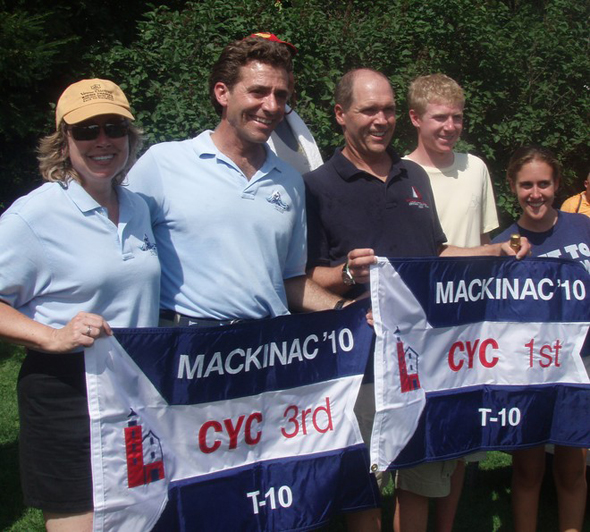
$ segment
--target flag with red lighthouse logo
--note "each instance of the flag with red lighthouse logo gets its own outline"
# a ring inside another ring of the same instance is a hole
[[[469,257],[464,258],[409,259],[399,260],[380,258],[371,271],[371,292],[376,335],[375,360],[376,413],[371,444],[371,462],[380,470],[412,466],[422,462],[450,459],[481,449],[512,449],[550,443],[590,448],[590,383],[580,352],[590,323],[590,277],[581,264],[561,259],[499,259]]]
[[[240,530],[244,531],[311,530],[325,524],[335,513],[372,508],[380,504],[379,493],[370,469],[368,450],[362,439],[353,409],[370,352],[373,332],[366,322],[367,301],[336,311],[283,317],[208,329],[184,328],[118,329],[114,337],[100,338],[85,353],[92,445],[92,465],[94,489],[94,530]]]

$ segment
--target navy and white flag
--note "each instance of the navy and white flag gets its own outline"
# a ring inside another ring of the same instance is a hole
[[[375,481],[369,474],[369,456],[352,411],[369,355],[373,332],[365,318],[367,304],[358,304],[342,310],[286,317],[208,329],[187,328],[117,329],[114,337],[100,339],[85,354],[91,427],[95,514],[93,530],[306,530],[319,526],[337,512],[375,507],[380,503]]]
[[[590,323],[590,276],[579,263],[557,259],[467,258],[412,259],[398,260],[380,258],[371,271],[371,292],[376,335],[375,364],[376,415],[371,444],[371,460],[380,470],[411,466],[421,462],[454,458],[479,449],[511,449],[547,443],[590,447],[590,382],[579,354]]]

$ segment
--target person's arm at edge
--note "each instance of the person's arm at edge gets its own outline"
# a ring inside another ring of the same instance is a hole
[[[344,283],[342,277],[342,273],[343,263],[332,267],[324,266],[317,266],[309,269],[308,274],[313,281],[323,288],[338,295],[342,295],[352,288]],[[356,284],[368,283],[370,278],[369,271],[370,265],[375,263],[376,259],[373,249],[368,248],[361,248],[352,250],[348,253],[347,258],[349,270],[354,279]]]
[[[531,246],[526,237],[521,237],[520,245],[520,249],[517,251],[511,247],[509,241],[494,244],[484,245],[476,247],[465,248],[448,245],[442,245],[439,250],[439,256],[443,257],[464,256],[515,256],[516,259],[521,259],[527,256],[531,250]]]
[[[345,285],[342,280],[342,265],[337,265],[332,267],[328,266],[317,266],[312,268],[307,271],[309,278],[319,286],[333,293],[341,296],[351,288]]]
[[[0,301],[0,337],[6,341],[33,349],[53,353],[67,352],[79,347],[83,348],[91,346],[96,338],[103,334],[112,335],[111,329],[107,322],[99,315],[90,313],[80,312],[64,327],[59,329],[44,325],[29,318],[6,303]]]
[[[309,312],[333,309],[342,297],[323,288],[307,275],[301,275],[284,280],[286,295],[290,310],[296,312]],[[343,307],[353,302],[352,300],[347,300]]]

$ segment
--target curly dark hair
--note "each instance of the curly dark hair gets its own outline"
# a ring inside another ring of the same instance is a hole
[[[209,88],[210,100],[217,113],[221,116],[223,108],[217,100],[214,90],[216,84],[221,81],[231,90],[240,80],[240,67],[247,65],[250,61],[257,61],[285,69],[290,76],[292,72],[292,55],[287,46],[283,44],[265,39],[253,37],[248,37],[242,40],[234,41],[225,47],[212,69],[209,79]]]

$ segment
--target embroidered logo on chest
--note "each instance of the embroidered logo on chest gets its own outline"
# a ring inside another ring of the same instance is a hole
[[[412,194],[410,198],[406,198],[406,202],[411,206],[415,206],[421,209],[424,208],[429,208],[429,205],[424,201],[422,196],[420,192],[412,185]]]
[[[274,206],[279,212],[283,212],[289,210],[289,205],[282,200],[281,195],[279,191],[274,191],[266,198],[268,202]]]
[[[153,255],[157,255],[157,247],[155,243],[150,242],[149,238],[147,234],[144,234],[143,243],[140,247],[140,250],[145,251],[149,251]]]

